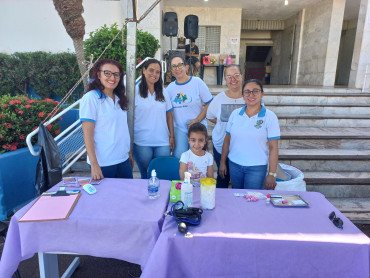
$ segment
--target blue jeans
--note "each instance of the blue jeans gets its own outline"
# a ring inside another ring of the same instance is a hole
[[[267,172],[267,165],[249,166],[242,166],[233,162],[230,159],[229,162],[230,176],[233,189],[264,189],[264,182]]]
[[[133,147],[133,155],[136,162],[140,171],[141,177],[141,179],[146,179],[147,177],[147,170],[150,162],[153,158],[165,156],[170,156],[170,146],[141,146],[134,144]]]
[[[217,169],[217,182],[216,187],[219,188],[228,188],[228,187],[230,180],[229,160],[227,157],[226,161],[227,173],[224,177],[224,179],[223,180],[219,174],[219,172]],[[217,151],[213,145],[213,153],[214,159],[216,163],[217,167],[218,170],[220,165],[221,154],[217,152]]]
[[[133,177],[131,165],[129,159],[127,159],[127,160],[118,164],[107,166],[105,166],[101,167],[101,170],[105,178],[125,178],[132,179]]]
[[[177,158],[180,159],[181,156],[183,152],[185,152],[189,149],[188,138],[188,134],[184,132],[177,128],[174,128],[175,140],[175,148],[172,155]]]

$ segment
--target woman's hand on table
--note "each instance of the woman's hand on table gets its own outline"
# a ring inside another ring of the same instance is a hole
[[[100,166],[97,164],[91,164],[91,176],[92,180],[100,180],[104,178],[104,177],[101,170]]]
[[[224,179],[224,178],[227,173],[227,168],[225,162],[220,162],[220,164],[219,173],[222,179]]]
[[[276,179],[275,177],[271,175],[267,175],[265,181],[264,185],[266,190],[271,190],[275,189],[276,185]]]

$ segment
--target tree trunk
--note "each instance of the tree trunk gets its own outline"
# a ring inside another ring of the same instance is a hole
[[[77,60],[81,76],[86,72],[87,68],[88,67],[84,64],[85,60],[85,57],[83,43],[83,39],[73,39],[73,42],[75,50]],[[88,82],[89,77],[89,74],[88,74],[84,77],[83,81],[84,87],[84,91],[87,92],[89,81]]]

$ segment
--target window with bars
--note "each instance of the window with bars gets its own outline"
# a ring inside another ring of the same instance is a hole
[[[220,42],[221,26],[199,26],[198,33],[198,37],[196,40],[196,44],[198,47],[200,52],[207,53],[220,53]]]

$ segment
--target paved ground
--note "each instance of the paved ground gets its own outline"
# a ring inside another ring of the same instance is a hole
[[[79,256],[81,260],[80,266],[77,269],[72,276],[72,278],[127,278],[140,277],[141,271],[138,265],[128,263],[128,262],[112,259],[99,258],[88,256]],[[22,278],[39,278],[39,269],[38,267],[37,254],[31,258],[20,263],[19,270]],[[65,270],[75,257],[74,255],[59,255],[59,267],[61,274]],[[356,224],[357,227],[369,237],[370,237],[370,225],[366,224]],[[4,243],[1,239],[0,244],[0,253],[1,255]]]

